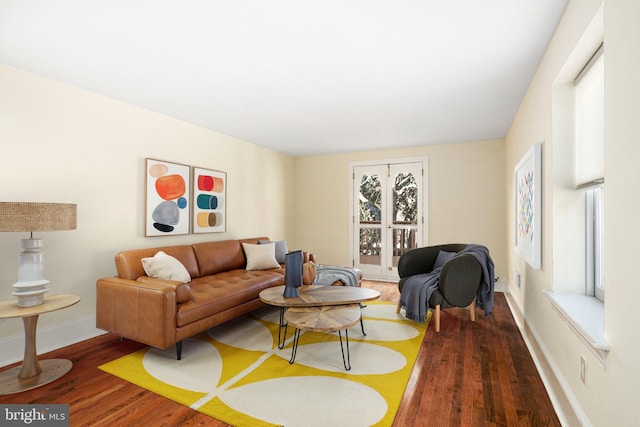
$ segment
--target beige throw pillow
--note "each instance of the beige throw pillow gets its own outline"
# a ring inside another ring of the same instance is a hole
[[[281,241],[274,241],[275,247],[275,257],[279,264],[285,264],[286,255],[288,252],[286,243],[285,239]],[[272,241],[266,240],[259,240],[257,244],[265,244],[272,243]]]
[[[178,260],[162,251],[158,251],[153,257],[145,258],[141,259],[144,270],[148,277],[161,278],[159,279],[180,281],[184,283],[188,283],[192,281],[189,273],[182,263]]]
[[[279,268],[280,266],[275,257],[275,243],[268,243],[256,245],[254,244],[242,243],[247,260],[246,270],[261,270]]]

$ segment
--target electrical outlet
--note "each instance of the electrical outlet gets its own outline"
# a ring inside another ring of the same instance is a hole
[[[517,288],[521,288],[521,276],[518,270],[514,271],[514,280],[517,287]]]
[[[588,363],[584,355],[580,355],[580,380],[581,380],[583,384],[587,385],[587,384]]]

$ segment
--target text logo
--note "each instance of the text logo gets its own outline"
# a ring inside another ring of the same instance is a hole
[[[8,404],[6,405],[0,405],[0,425],[5,426],[37,426],[66,427],[70,426],[69,415],[69,405],[63,404],[39,404],[35,405],[21,404]]]

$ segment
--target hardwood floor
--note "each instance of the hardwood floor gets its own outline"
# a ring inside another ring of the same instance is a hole
[[[493,316],[486,318],[479,310],[476,323],[470,321],[468,311],[461,309],[445,309],[441,315],[441,332],[436,333],[432,324],[428,329],[411,377],[394,422],[392,426],[561,426],[543,384],[510,312],[503,293],[496,293]],[[12,395],[0,396],[0,403],[47,404],[63,403],[70,404],[71,426],[227,426],[221,422],[99,370],[97,366],[132,352],[145,346],[131,341],[122,341],[112,333],[44,354],[40,358],[67,358],[75,365],[69,373],[57,381],[33,390]],[[382,300],[397,302],[399,296],[396,284],[365,281],[362,285],[380,291]]]

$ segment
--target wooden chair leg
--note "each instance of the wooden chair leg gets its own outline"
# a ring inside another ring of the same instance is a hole
[[[401,305],[400,300],[397,305],[396,312],[396,313],[400,313],[401,309]]]
[[[474,298],[469,307],[470,313],[470,317],[471,321],[476,321],[476,298]]]
[[[441,306],[436,304],[434,316],[435,320],[435,328],[436,332],[440,332],[440,316]]]

